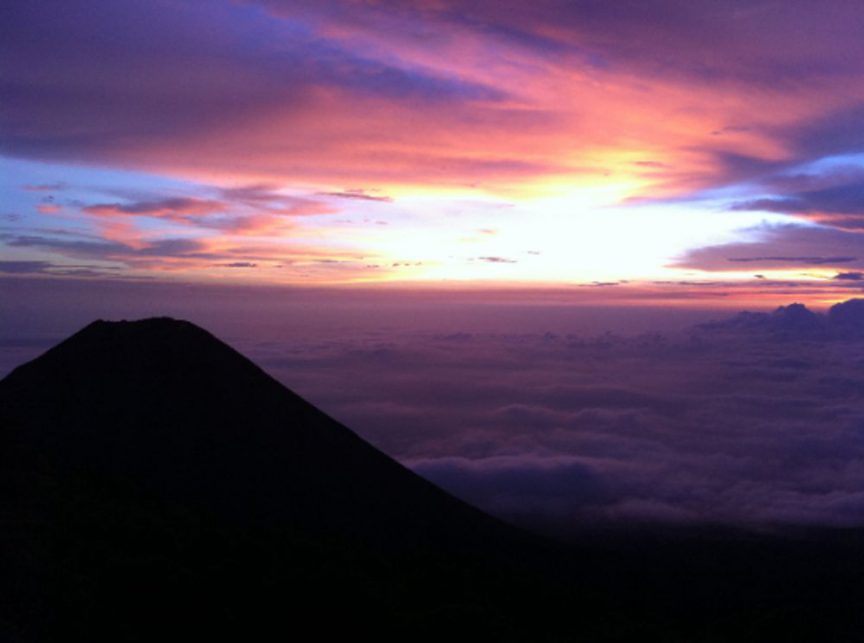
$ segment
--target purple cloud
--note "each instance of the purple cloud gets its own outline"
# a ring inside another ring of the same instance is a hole
[[[90,205],[83,208],[85,212],[98,215],[142,215],[183,219],[190,216],[201,216],[225,211],[226,205],[218,201],[192,198],[174,197],[151,201],[144,201],[125,203],[101,204]]]
[[[302,110],[309,103],[309,94],[324,86],[347,89],[356,94],[380,96],[396,100],[438,102],[497,98],[496,91],[461,80],[409,72],[315,38],[299,23],[283,24],[231,2],[166,6],[121,0],[90,2],[72,0],[35,6],[24,1],[11,4],[0,27],[0,56],[20,64],[3,66],[4,109],[0,122],[4,131],[3,148],[6,153],[34,158],[75,159],[84,155],[106,159],[128,152],[130,146],[153,148],[191,142],[204,132],[221,132],[264,112]]]
[[[678,267],[692,268],[708,271],[723,271],[738,270],[745,266],[747,270],[792,268],[832,266],[853,267],[864,266],[864,236],[851,232],[825,227],[790,225],[763,226],[750,231],[758,239],[750,242],[736,242],[693,249],[672,264]]]
[[[40,261],[0,261],[0,273],[15,274],[27,274],[45,272],[54,265],[50,262]]]
[[[841,272],[836,274],[832,279],[843,281],[861,281],[864,277],[864,273],[857,271],[851,272]]]
[[[842,228],[859,229],[864,227],[864,182],[860,178],[856,181],[815,190],[802,191],[776,197],[759,199],[736,203],[732,209],[739,210],[758,210],[790,214],[805,215],[820,222]]]

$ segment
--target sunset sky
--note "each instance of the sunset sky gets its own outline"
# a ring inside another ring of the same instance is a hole
[[[308,1],[61,0],[7,4],[0,21],[0,271],[19,279],[39,277],[305,285],[396,284],[405,287],[564,288],[585,299],[688,299],[751,302],[797,299],[821,306],[860,293],[864,260],[864,6],[855,0],[774,2],[651,0],[594,1],[428,0]]]
[[[200,324],[385,452],[480,508],[517,521],[538,520],[562,532],[590,522],[844,526],[864,524],[864,303],[834,304],[863,296],[864,278],[864,4],[859,0],[757,2],[750,0],[39,0],[12,0],[0,11],[0,377],[94,320],[170,315]]]

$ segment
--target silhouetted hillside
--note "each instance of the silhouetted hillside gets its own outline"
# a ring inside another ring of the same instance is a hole
[[[165,502],[196,506],[223,524],[295,529],[321,537],[349,535],[373,549],[418,549],[430,544],[454,551],[473,551],[479,543],[492,550],[502,541],[518,540],[520,535],[444,493],[384,455],[273,380],[245,358],[192,324],[165,319],[154,319],[138,322],[94,323],[34,361],[16,370],[3,383],[2,393],[13,416],[12,428],[21,423],[17,445],[48,459],[62,474],[129,485],[129,491]]]
[[[242,356],[192,324],[165,319],[134,322],[96,322],[0,381],[0,638],[23,641],[312,640],[349,632],[352,640],[603,641],[768,641],[859,640],[862,555],[858,534],[816,539],[763,539],[731,534],[666,535],[619,532],[591,537],[569,550],[511,528],[462,503],[416,476],[283,387]]]
[[[92,633],[137,640],[177,619],[196,631],[223,635],[227,626],[245,634],[280,620],[305,619],[325,605],[334,607],[328,618],[394,616],[394,602],[410,624],[426,607],[427,596],[413,606],[404,584],[433,588],[451,574],[478,564],[492,568],[531,539],[449,496],[385,456],[276,382],[239,354],[192,324],[162,318],[138,322],[94,323],[3,380],[0,390],[6,542],[3,553],[5,612],[30,635]],[[461,579],[455,578],[446,600],[431,609],[476,610],[481,606],[462,604]]]

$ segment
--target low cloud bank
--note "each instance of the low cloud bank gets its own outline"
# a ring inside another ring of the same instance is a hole
[[[759,529],[864,525],[864,300],[852,299],[819,315],[796,303],[769,313],[744,313],[672,336],[658,334],[585,336],[562,333],[488,334],[473,332],[436,335],[397,330],[324,342],[249,346],[259,363],[385,451],[451,492],[501,517],[567,535],[603,525],[721,525]]]
[[[680,330],[641,333],[635,329],[657,312],[643,309],[593,311],[576,308],[428,302],[377,300],[327,302],[310,294],[267,298],[280,306],[234,305],[192,289],[160,311],[200,323],[246,354],[281,381],[414,470],[462,498],[508,520],[566,535],[597,527],[647,525],[728,526],[763,529],[864,524],[864,300],[850,300],[819,314],[795,303],[767,313],[743,313],[680,331],[685,313],[669,312],[654,327]],[[36,288],[13,293],[21,315],[8,310],[0,338],[0,368],[9,368],[34,356],[95,317],[132,318],[150,315],[154,299],[135,298],[132,304],[106,297],[111,306],[84,308],[78,290],[52,292],[25,306]],[[155,286],[144,284],[137,289],[156,293]],[[624,334],[597,331],[618,327]]]
[[[701,324],[697,328],[709,331],[762,331],[782,336],[816,335],[828,339],[859,338],[864,337],[864,299],[853,299],[833,305],[824,315],[812,311],[802,304],[798,303],[780,307],[770,313],[762,313],[742,312],[728,319]]]

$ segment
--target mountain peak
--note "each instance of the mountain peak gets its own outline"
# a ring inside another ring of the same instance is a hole
[[[191,322],[162,317],[132,321],[96,321],[0,381],[0,521],[4,536],[0,558],[5,584],[0,584],[0,639],[7,621],[34,632],[33,640],[117,640],[116,632],[134,622],[163,631],[178,618],[211,640],[229,627],[283,627],[288,584],[297,583],[307,602],[293,614],[327,614],[334,591],[342,595],[336,604],[360,617],[392,599],[394,588],[409,583],[424,596],[430,575],[446,586],[465,560],[494,569],[524,557],[534,539],[481,513],[416,475],[280,384],[239,353]],[[373,590],[379,594],[364,603],[363,595]],[[419,613],[422,601],[404,613]],[[246,617],[231,620],[238,610]],[[190,598],[199,610],[190,612]]]
[[[431,485],[283,386],[240,353],[191,322],[162,317],[130,321],[95,321],[28,364],[21,366],[0,383],[0,424],[63,475],[123,481],[145,496],[165,494],[164,501],[179,502],[232,522],[269,524],[318,533],[353,532],[366,543],[388,541],[415,546],[437,531],[441,539],[450,541],[451,525],[474,525],[467,531],[510,529]]]
[[[32,361],[16,369],[8,378],[14,382],[28,373],[38,371],[43,385],[68,386],[65,381],[72,377],[105,387],[107,392],[126,383],[175,384],[193,377],[209,381],[215,386],[223,386],[245,373],[272,380],[255,365],[232,348],[202,328],[188,321],[165,317],[154,317],[145,319],[111,321],[99,319],[89,324]],[[162,386],[159,393],[169,395],[177,394]],[[135,395],[130,389],[124,394]],[[217,384],[220,379],[226,380],[223,384]]]
[[[138,330],[159,328],[168,329],[178,329],[191,326],[198,328],[191,322],[166,316],[160,316],[133,320],[122,319],[120,320],[113,320],[97,319],[86,326],[82,331],[104,331],[105,329],[118,328],[129,330]]]
[[[222,344],[219,340],[202,328],[189,321],[167,317],[153,317],[136,320],[109,320],[99,319],[92,322],[66,340],[63,344],[86,341],[115,343],[120,342],[158,342],[187,340],[197,336],[200,340],[206,338],[215,343]]]

